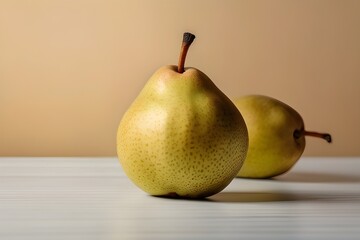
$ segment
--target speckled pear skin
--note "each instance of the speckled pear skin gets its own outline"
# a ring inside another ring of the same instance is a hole
[[[245,158],[248,146],[248,135],[245,123],[241,115],[235,106],[214,84],[205,74],[194,68],[186,68],[184,73],[178,73],[175,66],[165,66],[156,71],[146,84],[142,91],[124,115],[119,125],[117,137],[117,151],[120,162],[127,176],[140,188],[151,195],[186,198],[203,198],[218,193],[229,184],[239,171]]]
[[[238,174],[239,177],[250,178],[271,178],[282,174],[290,170],[301,156],[305,148],[305,137],[303,136],[297,139],[294,138],[294,130],[304,131],[304,122],[300,114],[295,110],[286,104],[280,101],[270,97],[261,95],[248,95],[233,101],[239,110],[244,118],[247,125],[249,137],[249,147],[246,159],[241,169]]]

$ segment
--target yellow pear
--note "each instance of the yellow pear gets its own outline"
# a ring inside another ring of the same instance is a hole
[[[140,188],[151,195],[158,196],[188,198],[202,198],[218,193],[229,184],[239,171],[245,158],[248,146],[248,137],[246,125],[239,111],[229,98],[217,88],[213,82],[202,72],[194,68],[183,68],[187,51],[195,36],[185,32],[178,66],[164,66],[157,70],[148,81],[138,96],[124,115],[119,125],[117,137],[117,149],[119,160],[127,176]]]
[[[286,104],[280,101],[270,97],[261,95],[248,95],[233,101],[240,111],[247,125],[249,137],[249,147],[246,159],[241,169],[238,174],[239,177],[250,178],[270,178],[285,173],[291,169],[301,156],[305,148],[305,136],[312,136],[319,137],[331,142],[331,136],[328,134],[306,131],[304,127],[304,122],[300,114],[295,110]]]

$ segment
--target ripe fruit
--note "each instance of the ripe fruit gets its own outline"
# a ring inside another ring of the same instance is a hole
[[[127,176],[139,187],[151,195],[160,196],[192,198],[200,198],[209,196],[219,192],[227,186],[239,171],[245,158],[248,145],[248,137],[245,123],[241,115],[235,106],[215,85],[203,72],[194,68],[184,68],[185,59],[189,46],[196,36],[185,32],[178,66],[164,66],[155,72],[123,117],[118,128],[117,143],[117,149],[120,162]]]
[[[246,159],[241,169],[238,174],[239,177],[250,178],[270,178],[288,172],[301,156],[305,148],[305,136],[313,136],[322,138],[331,143],[331,138],[330,134],[325,134],[313,132],[305,131],[304,122],[300,114],[292,108],[284,103],[271,97],[259,95],[248,95],[233,101],[244,117],[248,130],[249,136],[249,147]]]

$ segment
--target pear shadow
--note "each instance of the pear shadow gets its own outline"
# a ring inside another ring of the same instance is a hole
[[[279,192],[221,192],[217,194],[207,198],[208,201],[219,202],[231,202],[235,203],[235,202],[239,203],[244,202],[242,203],[258,202],[256,203],[263,202],[276,202],[299,201],[304,201],[321,200],[322,198],[307,194],[298,194]]]
[[[221,192],[216,194],[209,197],[199,198],[193,198],[174,196],[167,195],[157,196],[151,196],[153,197],[178,201],[198,201],[203,202],[201,201],[208,202],[270,202],[293,201],[299,201],[319,199],[312,196],[303,194],[302,195],[289,193],[279,192]]]
[[[335,174],[331,173],[309,172],[291,172],[280,176],[272,178],[272,180],[274,180],[284,182],[306,183],[349,183],[360,182],[360,176],[347,175]]]
[[[224,191],[208,197],[202,198],[173,197],[171,196],[148,196],[155,197],[161,199],[166,199],[174,201],[193,201],[200,202],[223,203],[263,203],[270,202],[274,203],[279,202],[289,202],[312,201],[324,201],[331,202],[338,201],[345,202],[349,201],[352,202],[356,201],[360,201],[360,195],[348,194],[323,194],[301,193],[277,192],[276,191],[266,192],[232,192]]]

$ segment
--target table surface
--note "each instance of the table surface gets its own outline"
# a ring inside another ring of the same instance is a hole
[[[34,239],[38,240],[67,239],[85,240],[102,239],[256,239],[360,239],[360,158],[302,158],[290,172],[275,179],[267,180],[234,179],[224,191],[205,200],[184,200],[153,197],[146,194],[133,185],[123,172],[120,165],[115,157],[100,158],[22,158],[0,157],[0,240]]]

